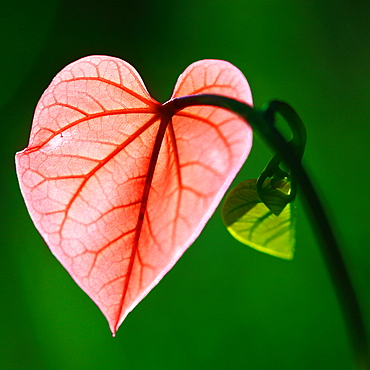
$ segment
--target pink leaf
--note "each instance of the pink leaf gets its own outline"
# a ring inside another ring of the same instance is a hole
[[[249,153],[252,140],[251,129],[236,115],[220,108],[205,106],[189,107],[179,112],[171,119],[163,113],[162,105],[151,98],[136,70],[126,62],[116,58],[104,56],[91,56],[79,60],[67,66],[57,75],[42,96],[36,108],[28,147],[16,155],[17,172],[22,193],[32,219],[51,250],[77,283],[99,307],[107,319],[113,335],[128,314],[172,267],[199,234],[212,214]],[[203,93],[219,94],[251,104],[252,100],[248,84],[241,72],[227,62],[216,60],[203,60],[190,65],[180,77],[172,97]]]

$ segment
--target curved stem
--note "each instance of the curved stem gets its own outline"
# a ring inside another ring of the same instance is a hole
[[[365,324],[357,296],[342,254],[327,215],[311,180],[296,153],[266,116],[266,111],[258,110],[244,103],[226,97],[215,95],[204,94],[183,97],[174,99],[164,104],[162,108],[173,114],[187,107],[197,105],[211,105],[227,109],[239,115],[247,121],[252,127],[264,140],[270,148],[281,155],[282,159],[290,169],[295,177],[306,200],[306,206],[312,216],[311,220],[322,242],[320,246],[338,298],[352,343],[358,367],[363,370],[370,368],[369,344]]]

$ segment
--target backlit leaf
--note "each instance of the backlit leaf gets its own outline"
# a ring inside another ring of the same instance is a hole
[[[171,268],[200,233],[248,155],[252,144],[251,128],[236,115],[224,109],[207,106],[190,107],[178,112],[172,119],[163,113],[162,105],[151,98],[136,70],[126,62],[116,58],[104,56],[91,56],[79,60],[67,66],[56,76],[42,96],[36,108],[28,147],[16,155],[16,167],[22,193],[32,219],[51,250],[77,283],[93,300],[105,315],[114,334],[126,316]],[[205,60],[191,64],[180,77],[174,90],[173,97],[203,93],[219,94],[252,104],[251,94],[247,81],[239,70],[227,62],[215,60]]]
[[[294,209],[291,203],[286,204],[286,194],[289,189],[287,183],[283,184],[281,189],[272,189],[270,185],[270,180],[266,180],[265,190],[266,198],[269,202],[269,204],[278,215],[272,212],[262,201],[257,194],[256,185],[256,180],[246,180],[235,187],[228,195],[223,206],[222,211],[223,220],[229,232],[239,241],[259,251],[278,257],[285,259],[292,259],[294,252],[295,236]]]

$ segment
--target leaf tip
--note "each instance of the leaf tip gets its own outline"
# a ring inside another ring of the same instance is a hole
[[[113,325],[115,326],[110,326],[110,328],[112,335],[113,339],[116,335],[116,333],[118,329],[117,325]]]

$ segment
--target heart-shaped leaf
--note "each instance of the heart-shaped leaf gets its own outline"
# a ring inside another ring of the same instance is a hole
[[[263,193],[269,203],[269,209],[258,196],[256,186],[256,180],[248,180],[244,181],[235,187],[228,195],[222,208],[222,212],[223,220],[229,232],[239,241],[259,251],[278,257],[289,260],[293,258],[294,253],[295,235],[295,218],[292,214],[294,209],[291,203],[287,203],[287,199],[290,187],[288,182],[280,181],[280,188],[272,188],[270,184],[270,179],[267,179],[264,184]]]
[[[152,99],[135,69],[120,59],[104,56],[91,56],[79,60],[67,66],[54,79],[42,96],[36,108],[28,147],[16,155],[17,172],[22,193],[32,219],[51,250],[77,283],[93,300],[105,315],[114,334],[126,316],[169,270],[197,237],[212,214],[250,151],[252,140],[251,128],[236,115],[224,109],[207,106],[188,107],[172,116],[163,110],[161,104]],[[172,98],[191,94],[208,93],[223,95],[251,104],[251,95],[247,81],[238,69],[227,62],[215,60],[203,60],[188,67],[178,80]]]

